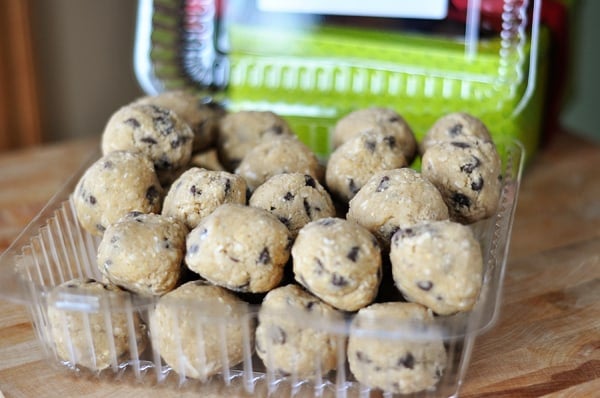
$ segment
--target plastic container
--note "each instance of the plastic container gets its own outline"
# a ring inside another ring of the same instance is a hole
[[[394,344],[410,341],[416,344],[434,338],[443,341],[447,358],[441,378],[435,386],[413,396],[455,396],[463,382],[477,336],[492,326],[497,317],[524,154],[521,144],[499,142],[503,155],[502,194],[496,215],[472,225],[483,251],[484,265],[483,287],[475,307],[471,312],[448,316],[437,316],[432,325],[392,322],[388,319],[377,319],[374,327],[349,328],[355,314],[349,313],[341,320],[322,319],[288,311],[285,319],[298,322],[303,327],[334,333],[339,344],[336,353],[337,370],[320,376],[317,365],[313,377],[284,374],[265,369],[263,362],[256,356],[252,336],[260,304],[249,303],[235,325],[243,332],[243,360],[238,364],[227,363],[226,356],[222,354],[224,370],[213,377],[198,380],[172,368],[164,362],[153,340],[153,326],[149,321],[157,303],[157,298],[128,295],[116,302],[108,290],[92,294],[75,289],[50,294],[58,284],[73,278],[102,278],[95,263],[99,239],[82,230],[77,221],[70,195],[83,170],[64,186],[0,258],[0,266],[3,272],[0,282],[0,297],[27,305],[38,340],[49,362],[55,367],[113,382],[130,380],[158,388],[185,388],[202,392],[217,391],[230,395],[238,392],[258,396],[285,396],[298,393],[302,396],[370,397],[372,389],[356,381],[348,365],[345,343],[350,333],[366,333]],[[72,346],[74,339],[84,340],[82,352],[95,363],[99,354],[92,347],[99,333],[90,317],[98,317],[108,330],[115,316],[124,316],[127,321],[118,334],[128,340],[129,354],[118,358],[115,349],[117,343],[112,333],[103,335],[108,338],[107,351],[110,365],[102,370],[92,370],[80,364]],[[70,334],[65,320],[58,328],[64,328],[67,345],[72,353],[69,358],[59,358],[56,341],[52,336],[49,314],[50,309],[78,317],[83,325],[76,334]],[[185,301],[173,301],[168,304],[174,308],[186,308],[191,311],[193,322],[216,324],[222,327],[233,321],[214,307]],[[147,325],[143,330],[149,341],[144,348],[137,346],[134,326],[137,316]],[[224,334],[217,334],[215,345],[223,353],[229,348]],[[176,344],[185,347],[186,341],[176,338]],[[178,336],[179,332],[176,327],[173,335]],[[100,155],[95,153],[90,162]],[[395,395],[383,393],[387,398]]]
[[[375,105],[394,108],[406,119],[419,140],[438,117],[450,112],[465,111],[479,117],[489,128],[495,138],[513,138],[523,142],[528,158],[536,152],[542,134],[548,34],[540,25],[541,0],[431,0],[415,2],[405,1],[346,1],[196,0],[141,0],[139,6],[135,54],[135,68],[138,79],[146,92],[152,94],[169,89],[191,89],[223,104],[229,109],[271,110],[285,117],[302,140],[324,157],[331,151],[330,130],[338,119],[353,110]]]

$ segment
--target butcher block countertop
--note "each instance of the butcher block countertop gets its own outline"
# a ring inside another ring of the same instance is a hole
[[[566,133],[559,133],[538,154],[524,172],[514,224],[500,316],[495,327],[477,339],[466,379],[460,397],[600,397],[600,146]],[[162,388],[154,389],[139,385],[76,377],[49,367],[37,342],[25,307],[0,300],[0,390],[5,397],[125,397],[143,396],[180,397],[189,393]],[[98,143],[98,139],[89,139],[0,154],[0,251],[4,250],[68,177],[77,170]],[[194,396],[233,396],[216,391],[212,393]]]

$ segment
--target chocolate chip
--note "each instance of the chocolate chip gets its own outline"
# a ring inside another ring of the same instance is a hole
[[[290,201],[294,199],[294,195],[290,192],[289,191],[287,192],[286,193],[283,198],[286,201]]]
[[[353,262],[356,262],[357,260],[360,249],[360,247],[358,246],[353,246],[349,252],[348,251],[347,258],[349,259]]]
[[[109,259],[107,259],[104,263],[104,267],[106,268],[111,266],[113,265],[113,261]]]
[[[471,206],[471,201],[468,197],[463,194],[456,192],[452,194],[451,200],[459,207],[467,207],[467,208]]]
[[[103,168],[106,169],[111,169],[113,167],[113,163],[110,161],[105,161],[103,164]]]
[[[225,179],[224,190],[225,196],[227,196],[230,194],[231,190],[231,180],[228,178]]]
[[[189,139],[189,137],[178,135],[175,139],[170,142],[170,145],[172,149],[175,149],[180,147],[184,145]]]
[[[376,189],[376,192],[381,192],[389,188],[390,182],[389,184],[390,179],[389,176],[383,176],[380,181]]]
[[[388,119],[388,122],[393,123],[398,122],[400,121],[400,117],[396,116],[393,116]]]
[[[259,264],[261,264],[266,265],[266,264],[270,263],[271,259],[269,251],[267,247],[264,247],[260,254],[259,255],[257,262]]]
[[[450,135],[454,137],[458,135],[462,134],[463,125],[459,123],[457,123],[457,124],[451,127],[448,131]]]
[[[287,335],[285,331],[281,328],[276,326],[272,326],[270,329],[270,336],[273,343],[273,344],[277,344],[280,345],[285,344],[287,339]]]
[[[421,289],[425,291],[429,291],[433,287],[433,283],[430,281],[419,281],[418,283],[417,281],[417,286]]]
[[[305,212],[309,218],[310,219],[312,219],[312,216],[310,204],[309,204],[307,199],[305,197],[303,200],[303,204]]]
[[[95,226],[98,231],[103,232],[106,230],[106,227],[101,224],[96,224],[96,226]]]
[[[478,168],[481,164],[481,162],[479,158],[475,156],[472,156],[472,161],[460,166],[460,170],[465,173],[467,174],[471,174],[472,173],[474,169]]]
[[[319,275],[321,275],[324,271],[324,266],[322,262],[319,258],[315,258],[315,265],[316,263],[315,272]]]
[[[334,273],[332,274],[331,283],[335,286],[342,287],[348,285],[349,281],[344,277],[336,273]]]
[[[282,222],[285,226],[289,228],[290,226],[290,220],[286,217],[282,216],[278,216],[279,221]]]
[[[470,148],[471,146],[470,144],[463,142],[454,141],[450,142],[450,144],[456,147],[464,149],[466,148]]]
[[[311,176],[310,175],[306,175],[304,176],[305,180],[305,185],[310,187],[314,188],[316,187],[316,183],[315,179]]]
[[[385,136],[383,139],[383,141],[387,144],[389,148],[395,148],[396,144],[396,138],[393,136]]]
[[[372,140],[368,140],[364,142],[366,143],[364,144],[367,150],[372,153],[375,151],[376,147],[376,142]]]
[[[88,199],[88,200],[91,205],[95,205],[97,202],[97,200],[95,196],[91,195],[90,195]]]
[[[201,195],[202,193],[203,192],[199,189],[197,189],[196,185],[192,185],[190,188],[190,192],[194,195]]]
[[[415,359],[414,357],[409,351],[406,355],[398,359],[397,366],[402,366],[409,369],[414,369]]]
[[[131,212],[127,213],[127,216],[132,218],[136,218],[143,214],[142,212],[138,211],[129,211]]]
[[[110,240],[110,243],[114,244],[115,243],[119,241],[120,239],[118,235],[113,235]]]
[[[134,128],[139,128],[141,125],[139,121],[137,119],[133,118],[128,118],[128,119],[124,121],[124,124],[128,125]]]
[[[484,181],[482,177],[480,176],[478,180],[471,183],[471,189],[475,191],[481,191],[484,185]]]
[[[151,204],[154,204],[158,199],[160,195],[158,190],[155,186],[151,186],[147,189],[145,197]]]
[[[188,249],[188,253],[193,254],[197,253],[199,250],[199,245],[196,244],[192,244]]]
[[[332,218],[326,218],[324,219],[320,219],[317,223],[322,226],[328,226],[332,225],[336,223],[336,220]]]
[[[358,361],[360,362],[367,363],[371,363],[372,361],[366,354],[361,351],[356,351],[355,355]]]
[[[282,126],[277,125],[270,127],[269,131],[271,131],[275,134],[277,135],[281,135],[283,132],[283,130]]]
[[[305,308],[309,311],[313,311],[312,310],[315,305],[318,305],[318,302],[316,301],[310,301],[305,304]]]
[[[142,137],[140,140],[141,142],[146,143],[152,145],[154,145],[158,143],[154,138],[146,136],[147,137]]]
[[[170,249],[171,247],[171,245],[169,239],[167,237],[163,237],[163,247],[166,249]]]

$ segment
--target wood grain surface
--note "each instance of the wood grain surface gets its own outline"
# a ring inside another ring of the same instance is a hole
[[[565,133],[555,135],[550,145],[542,150],[525,171],[516,214],[500,317],[493,329],[477,339],[461,397],[600,397],[600,146]],[[200,395],[189,392],[77,377],[49,367],[38,345],[25,308],[0,300],[0,390],[7,397],[134,397],[239,396],[224,392],[220,386],[211,386],[211,390]],[[75,172],[97,144],[96,140],[72,142],[0,155],[0,250],[4,250],[70,174]]]

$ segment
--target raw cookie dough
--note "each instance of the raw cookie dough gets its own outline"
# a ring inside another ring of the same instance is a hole
[[[111,282],[135,293],[150,295],[161,295],[175,288],[181,274],[181,266],[184,255],[185,245],[185,240],[188,230],[182,223],[172,218],[156,214],[144,214],[136,212],[132,212],[107,228],[98,249],[97,262],[99,270]]]
[[[399,394],[408,394],[434,389],[441,377],[446,366],[447,357],[442,339],[435,336],[435,331],[427,327],[434,320],[431,312],[419,304],[398,302],[377,303],[360,310],[355,317],[351,325],[347,351],[347,356],[351,372],[359,382],[372,388],[377,388],[387,392]],[[393,333],[394,328],[403,326],[396,336],[385,337],[376,332],[384,329],[388,335]],[[411,338],[410,333],[420,334],[418,338]],[[424,331],[428,331],[430,338],[423,337]]]
[[[103,154],[118,150],[128,150],[142,152],[152,160],[162,183],[168,183],[174,172],[186,166],[190,160],[192,149],[194,134],[187,123],[171,110],[153,105],[130,104],[120,108],[110,118],[103,132],[101,145]]]
[[[329,194],[317,180],[308,174],[296,173],[288,173],[273,176],[255,190],[249,201],[249,205],[267,210],[273,214],[288,227],[294,239],[297,235],[298,231],[307,223],[318,219],[335,216],[335,208]]]
[[[172,184],[164,200],[162,214],[173,217],[182,222],[190,229],[196,227],[201,219],[213,212],[220,204],[231,203],[246,204],[246,183],[242,177],[225,171],[211,171],[195,167],[187,170]]]
[[[448,219],[448,210],[439,192],[434,185],[413,169],[406,168],[391,170],[375,173],[349,203],[347,218],[355,221],[367,229],[377,237],[383,247],[389,247],[390,238],[396,230],[427,220],[441,220]]]
[[[341,313],[296,285],[291,284],[271,290],[264,298],[258,315],[259,323],[256,330],[256,352],[267,368],[284,375],[292,374],[301,379],[307,379],[326,374],[337,366],[337,336],[330,332],[337,322],[344,322]]]
[[[108,226],[131,211],[137,211],[145,213],[160,212],[162,203],[163,191],[156,174],[152,162],[145,156],[139,153],[124,151],[116,151],[107,154],[92,164],[84,173],[78,182],[73,195],[73,201],[77,216],[81,226],[92,234],[101,235]]]
[[[420,154],[424,154],[429,147],[439,142],[445,142],[449,141],[460,140],[465,137],[476,137],[487,142],[492,142],[492,138],[485,124],[479,119],[465,112],[455,112],[443,116],[436,121],[425,134],[419,145]]]
[[[307,224],[300,230],[292,248],[293,268],[295,279],[312,293],[327,303],[339,309],[349,311],[355,311],[371,303],[374,299],[377,293],[381,278],[381,255],[378,243],[374,236],[364,228],[354,222],[339,218],[324,218]]]
[[[241,362],[245,355],[250,355],[254,336],[254,330],[247,315],[247,305],[225,289],[198,281],[193,281],[182,285],[161,297],[151,315],[150,327],[153,345],[167,364],[176,372],[183,376],[203,380]]]
[[[216,148],[212,148],[207,150],[193,154],[191,158],[189,163],[189,167],[197,167],[204,168],[209,170],[218,171],[226,171],[220,162]]]
[[[448,207],[451,219],[464,223],[471,223],[492,216],[496,211],[499,201],[501,190],[501,161],[498,153],[493,143],[465,137],[456,141],[441,142],[430,147],[422,157],[422,174],[437,187]]]
[[[336,148],[360,133],[367,131],[380,132],[390,140],[394,140],[395,143],[402,151],[408,163],[412,162],[416,152],[417,144],[413,133],[410,127],[404,119],[395,111],[389,108],[375,107],[371,107],[354,111],[339,119],[334,128],[333,135],[333,147]]]
[[[284,135],[292,137],[293,133],[286,121],[274,113],[267,111],[239,111],[230,113],[220,120],[217,142],[217,146],[220,158],[223,164],[228,170],[233,171],[243,159],[247,152],[257,144],[264,138],[270,138]]]
[[[73,279],[53,288],[48,297],[48,319],[51,337],[58,357],[72,366],[82,366],[96,372],[111,366],[117,368],[122,361],[137,360],[147,345],[146,327],[142,322],[137,312],[132,311],[128,293],[113,285],[101,283],[92,279]],[[75,297],[89,295],[91,300],[78,299]],[[89,302],[89,308],[82,309],[82,302]],[[135,347],[130,345],[131,341],[136,341]]]
[[[438,221],[419,224],[399,230],[393,235],[390,252],[393,276],[396,286],[408,300],[424,305],[440,315],[447,315],[471,310],[475,304],[482,285],[483,258],[480,246],[469,227],[450,221]]]
[[[187,238],[187,250],[185,261],[189,268],[212,283],[237,291],[259,293],[271,290],[279,284],[283,276],[284,265],[289,259],[291,240],[290,234],[286,226],[267,210],[236,204],[223,204],[212,213],[200,221],[197,227],[190,232]]]
[[[189,92],[180,90],[164,92],[153,96],[142,97],[133,103],[137,104],[154,105],[169,109],[173,111],[189,125],[194,133],[193,146],[193,152],[202,151],[214,144],[218,130],[218,123],[225,113],[224,109],[213,103],[204,103],[201,98]]]
[[[400,168],[409,165],[401,149],[393,136],[385,135],[379,132],[367,131],[358,134],[340,146],[330,155],[326,169],[326,184],[331,193],[346,204],[354,196],[373,174],[379,171]]]
[[[249,189],[252,191],[262,184],[271,177],[278,174],[296,172],[310,175],[318,180],[322,179],[323,169],[316,155],[312,152],[310,148],[294,137],[285,136],[281,137],[273,137],[263,140],[254,147],[248,151],[246,155],[236,169],[235,173],[242,176],[246,181]]]

